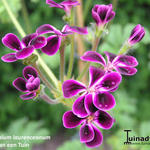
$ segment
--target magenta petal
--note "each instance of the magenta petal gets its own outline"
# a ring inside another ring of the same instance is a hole
[[[83,56],[80,57],[82,60],[87,61],[99,63],[104,66],[106,65],[105,58],[104,60],[103,56],[96,52],[92,51],[89,51],[85,52]]]
[[[86,91],[84,90],[86,89],[85,85],[75,80],[68,80],[64,82],[62,86],[63,92],[63,94],[65,98],[69,98],[74,96],[80,92]]]
[[[80,131],[80,139],[81,143],[89,142],[93,140],[94,138],[94,132],[93,127],[89,124],[86,123],[86,122],[81,126]]]
[[[30,91],[34,91],[39,89],[40,83],[40,79],[38,77],[34,78],[33,75],[31,78],[30,76],[30,78],[26,84],[26,88]],[[29,80],[33,77],[33,79],[31,81]]]
[[[109,73],[105,75],[99,83],[98,85],[95,85],[101,89],[101,91],[105,90],[103,91],[109,91],[117,87],[118,87],[121,82],[122,78],[120,74],[116,72],[111,72],[113,73]]]
[[[35,91],[34,93],[32,92],[33,93],[28,93],[20,96],[21,99],[26,100],[33,99],[36,95]]]
[[[96,83],[104,74],[105,72],[99,68],[97,68],[92,66],[89,68],[89,72],[90,76],[89,74],[90,78],[90,82],[89,87],[90,87]]]
[[[68,5],[75,6],[81,4],[76,0],[66,0],[62,2],[59,4],[63,5],[67,5],[70,6]]]
[[[52,0],[46,0],[46,5],[47,3],[50,7],[54,7],[63,9],[63,6],[59,5],[61,4],[58,4]]]
[[[37,28],[36,33],[39,35],[49,33],[53,33],[58,32],[58,30],[54,27],[48,24],[43,24],[45,25],[41,25],[41,26]],[[60,32],[61,31],[59,31],[59,32]]]
[[[98,13],[95,12],[93,7],[92,12],[92,16],[97,25],[99,25],[101,22],[100,18],[98,14]]]
[[[94,102],[93,100],[94,105],[98,108],[97,109],[104,110],[107,111],[105,110],[109,110],[113,108],[114,108],[114,107],[116,103],[115,102],[115,98],[111,94],[107,92],[102,92],[104,93],[97,93],[94,97]]]
[[[112,64],[112,62],[117,55],[106,51],[104,52],[107,57],[108,62],[111,62]]]
[[[1,57],[2,61],[7,62],[14,62],[18,60],[16,57],[16,53],[10,53],[8,54],[7,54]]]
[[[114,59],[113,64],[116,65],[114,64],[118,65],[116,64],[120,65],[123,65],[129,67],[134,67],[138,65],[138,63],[135,57],[131,56],[123,55],[119,55],[121,56],[118,56]]]
[[[23,77],[19,77],[13,81],[13,86],[18,90],[22,92],[26,92],[27,91],[26,87],[26,83],[25,79],[21,78]]]
[[[98,128],[93,125],[92,125],[94,132],[94,137],[92,141],[88,142],[85,143],[87,147],[92,148],[98,147],[102,144],[103,140],[103,136],[101,132],[100,132]]]
[[[130,67],[122,66],[117,66],[116,69],[120,74],[131,76],[135,74],[136,74],[137,70],[138,69]]]
[[[30,42],[36,37],[38,36],[37,33],[32,33],[34,34],[30,34],[26,36],[22,39],[22,43],[23,43],[25,47],[29,46]]]
[[[35,49],[39,49],[43,47],[47,44],[47,39],[45,37],[39,36],[35,38],[34,38],[31,43],[31,45],[33,45]]]
[[[23,48],[22,47],[22,46],[20,41],[17,36],[11,33],[9,33],[5,35],[2,39],[2,43],[9,48],[14,50],[17,51]]]
[[[70,26],[69,30],[76,33],[81,34],[88,34],[88,32],[87,27],[80,27],[74,26]]]
[[[33,46],[29,46],[29,47],[24,48],[16,53],[16,58],[19,59],[24,59],[30,56],[30,54],[31,56],[34,50],[34,47]]]
[[[85,96],[81,96],[77,99],[76,99],[73,105],[72,109],[74,114],[79,117],[82,118],[89,116],[88,115],[88,114],[85,109],[84,102]]]
[[[24,78],[28,80],[31,76],[36,77],[34,78],[38,77],[38,73],[37,73],[36,69],[30,66],[26,66],[23,70],[23,74]]]
[[[94,122],[101,128],[106,129],[110,129],[112,127],[114,120],[107,112],[100,110],[99,110],[95,112]]]
[[[55,54],[58,50],[60,47],[61,42],[61,38],[58,36],[54,35],[47,38],[47,45],[41,49],[43,53],[44,53],[50,56]]]
[[[93,95],[91,94],[89,94],[85,96],[85,101],[84,102],[85,108],[88,114],[92,114],[96,112],[97,110],[98,109],[94,106],[93,101]]]
[[[83,121],[83,119],[78,117],[75,115],[74,115],[72,111],[68,111],[64,113],[63,118],[63,124],[65,128],[74,128],[81,124]]]

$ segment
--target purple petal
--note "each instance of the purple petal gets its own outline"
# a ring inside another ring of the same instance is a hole
[[[100,110],[99,110],[95,112],[94,122],[101,128],[106,129],[110,129],[112,127],[114,120],[107,112]]]
[[[48,24],[43,24],[45,25],[41,25],[41,26],[37,28],[36,33],[39,35],[49,33],[60,33],[61,35],[61,32],[54,27]]]
[[[40,83],[40,79],[38,77],[34,78],[33,76],[31,77],[30,78],[26,84],[26,88],[30,91],[34,91],[39,89]],[[30,80],[31,78],[32,80]],[[32,79],[32,78],[33,78],[34,79]]]
[[[30,92],[26,94],[20,96],[21,99],[26,100],[33,99],[36,95],[35,91],[34,93],[32,92],[31,94]]]
[[[33,46],[29,46],[25,48],[23,48],[20,52],[19,50],[16,54],[16,58],[19,59],[24,59],[30,56],[30,54],[31,56],[34,50],[34,47]]]
[[[71,5],[69,6],[75,6],[81,4],[76,0],[66,0],[62,2],[59,4],[64,5],[69,5],[67,6]]]
[[[16,53],[10,53],[8,54],[7,54],[1,57],[2,61],[7,62],[14,62],[18,60],[16,57]]]
[[[36,69],[30,66],[26,66],[23,70],[23,74],[24,78],[28,80],[32,75],[34,78],[38,77],[38,73],[37,73]]]
[[[105,110],[109,110],[113,108],[114,108],[114,107],[116,103],[115,102],[115,98],[111,94],[107,92],[102,92],[104,93],[99,93],[94,96],[94,102],[93,100],[94,105],[98,108],[96,109]]]
[[[88,114],[92,114],[96,112],[97,110],[98,109],[94,106],[93,102],[93,98],[92,94],[89,94],[85,96],[85,101],[84,102],[85,108]]]
[[[87,61],[99,63],[104,66],[106,65],[105,58],[104,60],[103,56],[96,52],[92,51],[89,51],[85,52],[83,56],[80,57],[82,60]]]
[[[95,6],[92,10],[92,16],[97,25],[99,26],[101,22],[100,18],[98,14],[98,13],[95,12]]]
[[[65,128],[74,128],[81,124],[83,121],[83,119],[78,117],[75,115],[74,115],[72,111],[68,111],[64,113],[63,118],[63,124]]]
[[[80,139],[81,143],[89,142],[93,140],[94,138],[94,132],[93,127],[89,124],[85,123],[81,126],[80,131]]]
[[[63,28],[61,32],[62,32],[62,36],[66,36],[70,34],[74,34],[72,33],[74,32],[70,31],[70,27],[67,23]]]
[[[74,26],[70,26],[68,30],[66,31],[76,32],[74,33],[83,34],[88,34],[88,32],[87,27],[80,27]]]
[[[21,78],[23,77],[19,77],[13,81],[13,86],[18,90],[22,92],[26,92],[27,91],[26,87],[26,83],[25,79]]]
[[[47,45],[41,49],[43,53],[44,53],[50,56],[55,54],[58,50],[60,48],[61,42],[61,38],[58,36],[54,35],[47,38]]]
[[[138,65],[138,63],[135,57],[131,56],[123,55],[119,55],[121,56],[118,56],[114,59],[113,64],[115,65],[119,64],[117,65],[123,65],[129,67],[134,67]]]
[[[109,73],[105,75],[99,83],[98,85],[97,83],[97,88],[100,88],[102,92],[104,90],[105,91],[109,91],[117,87],[118,87],[121,82],[122,78],[120,74],[116,72],[111,72],[113,73]]]
[[[17,36],[11,33],[9,33],[5,35],[2,39],[2,43],[7,47],[16,51],[20,50],[21,48],[22,50],[22,46],[20,41]]]
[[[47,44],[47,39],[45,37],[39,36],[35,38],[34,38],[31,43],[31,45],[33,45],[35,49],[39,49],[43,47]]]
[[[107,57],[108,62],[111,62],[112,64],[112,62],[117,55],[106,51],[104,52]]]
[[[98,68],[91,66],[89,69],[90,82],[89,87],[90,87],[96,83],[104,74],[105,72],[99,68]]]
[[[88,116],[88,114],[85,109],[84,103],[85,95],[83,96],[81,96],[77,99],[75,101],[72,107],[73,113],[80,118],[84,118]]]
[[[108,22],[112,20],[115,16],[115,12],[113,11],[112,11],[109,13],[108,14],[106,18],[106,22]]]
[[[63,6],[59,5],[61,4],[58,4],[52,0],[46,0],[46,5],[47,3],[50,7],[54,7],[63,9]]]
[[[63,94],[65,98],[69,98],[74,96],[80,92],[82,92],[86,90],[86,89],[85,85],[75,80],[68,80],[64,82],[62,86]]]
[[[103,136],[101,132],[100,132],[98,128],[93,125],[92,125],[94,132],[94,139],[92,141],[85,143],[87,147],[88,145],[89,148],[93,148],[98,147],[102,144],[103,140]]]
[[[136,74],[137,70],[138,69],[130,67],[122,66],[117,66],[116,69],[120,74],[131,76],[135,74]]]
[[[37,33],[32,33],[34,34],[30,34],[26,36],[22,39],[22,43],[23,43],[25,47],[29,46],[30,42],[36,37],[38,36]]]

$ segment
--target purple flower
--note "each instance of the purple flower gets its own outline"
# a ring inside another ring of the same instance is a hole
[[[3,56],[0,58],[5,62],[13,62],[18,60],[19,59],[24,59],[28,57],[33,53],[34,49],[40,48],[46,45],[46,41],[47,42],[45,37],[39,36],[35,33],[31,34],[30,34],[23,38],[21,42],[18,37],[15,35],[11,33],[9,33],[5,35],[2,39],[2,43],[7,47],[15,51],[14,53],[10,53]]]
[[[102,134],[96,126],[101,127],[99,128],[107,129],[107,130],[111,128],[114,122],[114,120],[107,112],[100,110],[99,110],[93,105],[92,98],[92,94],[88,94],[85,99],[85,111],[87,112],[87,116],[83,117],[80,117],[76,115],[71,111],[68,111],[64,113],[63,118],[63,124],[65,128],[73,128],[77,127],[77,126],[82,124],[82,126],[80,128],[80,140],[81,142],[87,144],[85,145],[91,148],[97,147],[101,145],[103,141],[103,137]]]
[[[92,10],[92,16],[95,21],[98,27],[99,26],[103,26],[114,18],[115,14],[115,13],[112,9],[112,4],[108,4],[110,5],[95,5]]]
[[[21,99],[26,100],[34,98],[36,96],[36,92],[40,89],[40,79],[39,79],[37,71],[32,67],[30,66],[26,66],[23,70],[23,74],[24,78],[20,77],[19,77],[13,81],[13,86],[18,90],[22,92],[25,92],[26,94],[20,96]]]
[[[88,94],[92,94],[93,103],[96,108],[102,110],[108,110],[112,109],[115,105],[115,101],[114,97],[108,92],[111,92],[118,87],[121,81],[121,77],[119,73],[114,72],[106,74],[104,74],[104,71],[98,68],[93,67],[91,66],[89,70],[90,81],[89,86],[87,86],[75,80],[68,80],[64,82],[62,88],[64,97],[66,98],[70,98],[78,94],[80,95],[75,101],[73,105],[73,113],[79,117],[84,117],[88,115],[86,111],[85,110],[84,103],[85,105],[85,100]]]
[[[80,4],[77,0],[66,0],[60,3],[56,3],[55,1],[51,0],[46,0],[46,5],[47,3],[50,7],[54,7],[62,9],[66,12],[67,15],[70,15],[70,10],[71,12],[72,7],[74,7]]]
[[[83,56],[80,58],[85,61],[95,62],[100,64],[103,65],[105,71],[108,72],[113,72],[111,71],[115,70],[121,74],[126,75],[130,75],[128,76],[134,75],[137,71],[137,69],[135,68],[138,64],[137,60],[133,56],[121,55],[117,55],[107,52],[103,52],[106,54],[107,58],[107,65],[105,59],[104,60],[103,56],[96,52],[90,51],[86,52],[85,52]]]
[[[37,27],[36,33],[39,35],[49,33],[53,33],[54,35],[49,36],[47,39],[47,43],[42,49],[41,47],[42,52],[50,56],[55,54],[58,50],[60,48],[62,37],[64,37],[70,34],[73,34],[75,32],[81,34],[87,34],[88,32],[87,33],[87,28],[82,28],[73,26],[73,27],[68,26],[70,25],[65,25],[62,30],[62,31],[59,30],[52,26],[48,24],[43,24],[45,25],[41,25],[38,29]]]
[[[132,31],[130,36],[128,40],[129,45],[131,45],[131,46],[141,41],[145,34],[145,32],[144,27],[143,27],[139,24],[137,25],[136,25]]]

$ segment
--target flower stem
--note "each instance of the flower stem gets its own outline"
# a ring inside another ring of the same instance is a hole
[[[38,56],[38,60],[37,64],[41,66],[44,71],[53,82],[56,87],[58,85],[58,81],[54,74],[53,73],[48,66],[47,66],[38,53],[38,52],[35,51],[34,54],[36,54]],[[17,20],[10,8],[7,2],[7,0],[2,0],[3,3],[5,8],[6,8],[7,11],[9,16],[10,16],[10,18],[18,31],[23,38],[26,34]]]
[[[40,95],[40,99],[41,98],[46,102],[49,104],[58,104],[60,102],[57,100],[52,100],[48,95],[44,93],[45,94]]]
[[[67,78],[70,78],[72,74],[73,65],[74,61],[74,55],[75,51],[74,46],[74,35],[75,34],[71,35],[71,50],[69,62],[69,65],[67,74]],[[74,11],[72,8],[71,17],[71,23],[70,23],[72,27],[74,24]]]
[[[119,52],[119,55],[127,53],[127,52],[131,47],[126,41],[121,48]]]
[[[100,39],[99,37],[95,37],[94,43],[93,44],[92,51],[96,51],[99,43]]]

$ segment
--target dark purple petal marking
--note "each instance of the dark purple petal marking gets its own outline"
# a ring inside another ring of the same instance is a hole
[[[135,57],[131,56],[123,55],[119,55],[121,56],[117,56],[113,62],[113,64],[123,65],[129,67],[134,67],[138,65],[138,63]]]
[[[111,62],[112,64],[112,60],[113,61],[115,57],[116,57],[118,56],[114,54],[106,51],[104,52],[107,58],[108,62]]]
[[[69,98],[74,96],[80,92],[85,91],[86,88],[85,85],[77,81],[73,80],[68,80],[64,82],[62,86],[63,94],[65,98]]]
[[[120,74],[125,75],[131,76],[136,74],[137,70],[138,69],[130,67],[122,66],[117,66],[116,69]]]
[[[13,81],[13,86],[18,90],[22,92],[26,92],[27,90],[26,86],[26,82],[25,79],[21,78],[23,77],[19,77]]]
[[[20,41],[17,36],[11,33],[9,33],[5,35],[2,39],[2,43],[7,47],[13,50],[17,51],[22,49],[22,46]]]
[[[58,50],[60,47],[61,42],[61,38],[58,36],[54,35],[52,36],[51,36],[47,38],[47,42],[46,46],[41,49],[43,53],[44,53],[50,56],[55,54]]]
[[[29,46],[29,47],[24,48],[16,53],[16,58],[19,59],[24,59],[30,56],[30,54],[31,56],[34,50],[34,47],[33,46]]]
[[[92,126],[94,130],[94,139],[92,141],[88,142],[85,143],[87,147],[91,148],[95,148],[100,146],[102,144],[103,140],[103,136],[101,132],[100,132],[98,128],[93,125]]]
[[[71,27],[67,30],[70,31],[80,34],[88,34],[88,32],[87,27],[81,27],[73,26],[69,26]]]
[[[93,95],[91,94],[89,94],[85,96],[85,101],[84,102],[85,108],[88,114],[92,114],[96,112],[97,110],[98,109],[94,106],[93,101]]]
[[[87,61],[99,63],[104,66],[106,65],[105,58],[104,60],[103,56],[96,52],[92,51],[87,51],[89,52],[85,52],[83,56],[80,57],[82,60]]]
[[[34,91],[39,89],[40,83],[40,79],[38,77],[34,78],[33,76],[31,77],[30,78],[27,82],[26,84],[26,88],[30,91]]]
[[[22,43],[23,43],[25,47],[29,46],[30,42],[36,37],[39,35],[36,33],[32,33],[34,34],[30,34],[26,36],[22,39]]]
[[[28,93],[20,96],[21,99],[26,100],[33,99],[36,95],[36,93],[34,92],[29,93],[31,92]]]
[[[84,118],[88,116],[88,114],[85,109],[84,102],[85,96],[80,96],[80,97],[76,99],[73,105],[72,109],[74,114],[79,117],[82,118]]]
[[[98,68],[91,66],[89,69],[90,82],[89,87],[90,87],[96,83],[104,74],[105,72],[99,68]]]
[[[38,77],[38,73],[37,73],[36,69],[30,66],[26,66],[23,70],[23,74],[24,78],[28,80],[32,75],[34,78]]]
[[[112,127],[114,120],[107,112],[101,110],[97,110],[99,111],[95,112],[94,122],[101,128],[106,129],[110,129]]]
[[[10,53],[8,54],[7,54],[1,57],[1,60],[5,62],[14,62],[18,60],[16,57],[16,53]]]
[[[100,88],[100,89],[105,91],[109,91],[115,88],[116,87],[118,87],[121,82],[122,78],[120,74],[115,72],[111,72],[113,73],[109,73],[105,75],[99,83],[98,85],[97,83],[97,89]]]
[[[80,139],[81,143],[89,142],[93,140],[95,135],[94,136],[94,131],[92,126],[89,124],[87,124],[86,122],[81,126],[80,131]]]
[[[74,128],[81,124],[83,121],[83,119],[78,117],[75,115],[74,115],[72,111],[68,111],[64,113],[63,118],[63,124],[65,128]]]
[[[108,110],[109,110],[113,108],[114,108],[115,104],[116,104],[115,99],[111,94],[107,92],[105,92],[101,93],[95,94],[93,104],[94,102],[94,105],[98,108],[96,109],[105,110],[103,111]]]
[[[35,38],[34,38],[31,43],[31,45],[33,45],[35,49],[39,49],[43,47],[47,44],[47,39],[45,37],[39,36]]]

